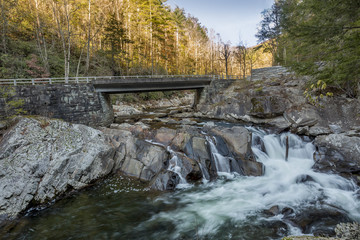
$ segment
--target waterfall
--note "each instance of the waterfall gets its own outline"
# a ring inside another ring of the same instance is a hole
[[[183,167],[181,159],[178,156],[176,152],[172,150],[170,146],[167,146],[167,148],[164,144],[152,141],[153,140],[144,140],[147,142],[151,144],[165,148],[170,155],[169,165],[167,170],[173,172],[179,176],[180,180],[179,184],[175,187],[178,188],[186,188],[190,187],[190,184],[188,184],[185,178],[186,176],[183,175],[182,171],[182,167]]]
[[[183,175],[181,171],[182,169],[182,162],[174,151],[169,147],[167,147],[167,151],[170,153],[171,157],[171,158],[169,161],[169,165],[168,170],[175,173],[179,176],[180,180],[179,184],[175,187],[180,188],[185,188],[189,187],[189,185]]]
[[[234,161],[234,159],[229,157],[226,157],[220,154],[219,151],[216,146],[216,142],[210,136],[206,136],[206,139],[210,147],[210,149],[213,160],[215,163],[216,170],[218,175],[220,176],[224,176],[232,179],[233,175],[229,173],[231,173],[231,161]]]
[[[234,239],[254,239],[260,235],[258,225],[269,239],[278,239],[286,235],[310,233],[317,227],[322,226],[327,229],[334,229],[337,215],[356,221],[360,221],[360,203],[357,193],[359,189],[354,182],[337,175],[316,172],[311,168],[314,164],[313,155],[316,149],[311,141],[305,141],[298,136],[288,133],[284,133],[280,135],[268,134],[264,131],[252,128],[247,129],[253,133],[252,144],[252,150],[257,161],[262,162],[265,167],[265,175],[258,177],[236,176],[230,179],[222,179],[187,190],[173,193],[171,199],[167,198],[164,203],[174,206],[172,210],[154,215],[147,223],[159,221],[172,223],[175,228],[171,233],[171,239],[181,238],[193,230],[196,224],[197,236],[214,238],[221,237],[229,232]],[[207,137],[216,165],[218,173],[230,173],[229,159],[220,154],[211,138]],[[310,220],[308,232],[304,231],[298,224],[303,215],[315,214],[314,210],[320,212],[318,220]],[[273,216],[267,216],[264,212],[272,208],[278,209]],[[286,151],[288,145],[288,156],[286,161]],[[163,201],[160,197],[157,201]]]

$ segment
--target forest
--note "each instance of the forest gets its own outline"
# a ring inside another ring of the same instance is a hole
[[[273,6],[262,13],[263,16],[257,36],[260,42],[264,42],[264,47],[273,54],[274,61],[282,65],[290,68],[298,74],[312,76],[315,84],[311,85],[308,90],[319,93],[321,97],[325,92],[322,90],[327,90],[337,93],[344,94],[348,97],[355,97],[360,95],[360,0],[277,0]]]
[[[254,67],[270,65],[269,59],[263,58],[263,52],[239,43],[235,47],[228,42],[224,43],[216,32],[203,26],[196,17],[186,13],[184,9],[177,8],[172,9],[166,4],[166,0],[11,0],[0,0],[0,24],[1,28],[0,53],[0,78],[29,78],[95,76],[132,75],[201,74],[238,75],[243,77],[249,74]]]

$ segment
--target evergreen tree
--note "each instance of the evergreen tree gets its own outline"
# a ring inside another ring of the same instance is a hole
[[[108,20],[105,29],[105,41],[109,43],[110,45],[111,62],[111,66],[114,75],[122,75],[123,65],[123,61],[126,51],[126,44],[131,43],[126,34],[126,30],[123,25],[123,16],[119,19],[117,19],[115,14],[112,14]]]
[[[260,24],[260,28],[257,33],[256,36],[261,44],[263,45],[264,49],[264,51],[268,51],[272,53],[273,57],[273,66],[275,63],[275,56],[277,52],[278,44],[278,38],[280,37],[281,31],[280,19],[281,15],[281,8],[280,4],[277,2],[269,9],[265,9],[262,13],[262,18],[263,18]]]
[[[300,74],[311,75],[317,79],[343,90],[349,97],[353,97],[359,94],[360,70],[360,0],[345,0],[341,1],[335,0],[282,0],[280,3],[282,9],[281,26],[284,30],[280,40],[280,48],[279,52],[286,49],[286,53],[281,58],[282,62]]]

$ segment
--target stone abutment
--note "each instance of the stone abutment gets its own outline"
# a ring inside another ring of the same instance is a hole
[[[63,119],[64,120],[73,123],[78,123],[90,126],[109,126],[113,121],[113,112],[109,94],[103,93],[97,93],[92,84],[77,84],[59,85],[61,84],[49,85],[46,84],[42,85],[14,86],[15,94],[10,100],[18,100],[22,99],[25,102],[21,108],[26,111],[26,115],[38,115],[53,118]],[[0,98],[0,113],[2,118],[6,118],[5,105],[5,98]]]

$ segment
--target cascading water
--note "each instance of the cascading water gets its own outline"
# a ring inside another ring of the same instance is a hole
[[[177,186],[178,189],[191,187],[190,186],[187,182],[183,173],[182,172],[182,162],[179,158],[176,152],[172,150],[169,146],[167,147],[164,145],[160,143],[155,142],[150,140],[146,140],[148,143],[166,148],[167,151],[170,155],[169,165],[167,170],[168,170],[178,175],[178,176],[180,180],[178,185]]]
[[[169,161],[169,165],[168,170],[173,172],[177,174],[179,176],[180,180],[179,185],[178,183],[177,188],[186,188],[190,186],[191,185],[187,184],[186,180],[183,175],[181,171],[182,170],[182,166],[181,161],[175,152],[169,147],[167,147],[167,151],[170,153],[171,157],[171,158]]]
[[[116,186],[123,189],[124,181],[120,181],[121,185],[107,181],[95,189],[62,203],[38,217],[33,218],[29,227],[16,237],[23,239],[31,239],[74,238],[125,239],[249,239],[280,239],[285,236],[329,232],[338,222],[360,220],[360,212],[359,189],[354,183],[339,176],[312,171],[314,147],[310,141],[303,141],[300,137],[287,133],[276,135],[252,128],[247,128],[253,133],[252,149],[257,161],[262,162],[265,167],[265,174],[260,177],[252,177],[230,174],[208,183],[179,189],[174,192],[164,193],[154,198],[149,197],[150,193],[139,191],[125,194],[117,191]],[[208,138],[218,172],[222,173],[228,171],[228,159],[220,154],[212,140]],[[185,184],[181,171],[181,160],[173,150],[168,149],[171,156],[168,169],[182,177],[181,183]],[[286,151],[288,145],[288,156],[286,161]]]
[[[248,128],[253,134],[253,145],[252,149],[257,160],[265,165],[265,175],[260,177],[251,177],[239,176],[231,180],[221,180],[189,190],[174,193],[171,198],[165,197],[156,200],[168,205],[175,205],[182,206],[171,211],[159,213],[146,222],[140,225],[139,228],[147,228],[149,225],[166,222],[172,226],[173,230],[163,232],[170,238],[174,239],[190,237],[196,230],[196,235],[201,238],[228,239],[279,239],[285,235],[296,234],[311,234],[319,228],[320,232],[325,230],[329,231],[334,225],[323,223],[330,218],[339,218],[328,222],[333,222],[339,219],[346,221],[352,220],[360,220],[360,203],[356,193],[358,189],[354,183],[339,176],[315,172],[311,169],[314,163],[313,156],[315,149],[312,143],[303,141],[300,137],[287,133],[281,135],[269,134],[253,128]],[[228,171],[226,159],[219,154],[213,142],[208,139],[216,161],[216,167],[219,172]],[[308,225],[304,227],[302,222],[305,212],[309,212],[310,217]],[[266,212],[273,207],[278,210],[268,216]],[[285,158],[287,145],[288,147],[288,156],[287,161]],[[313,216],[315,210],[321,217]],[[155,234],[154,238],[159,235]]]
[[[216,167],[215,165],[218,174],[230,173],[230,158],[222,156],[219,152],[215,145],[212,138],[209,136],[206,137],[208,143],[210,146],[211,154],[212,154]]]

